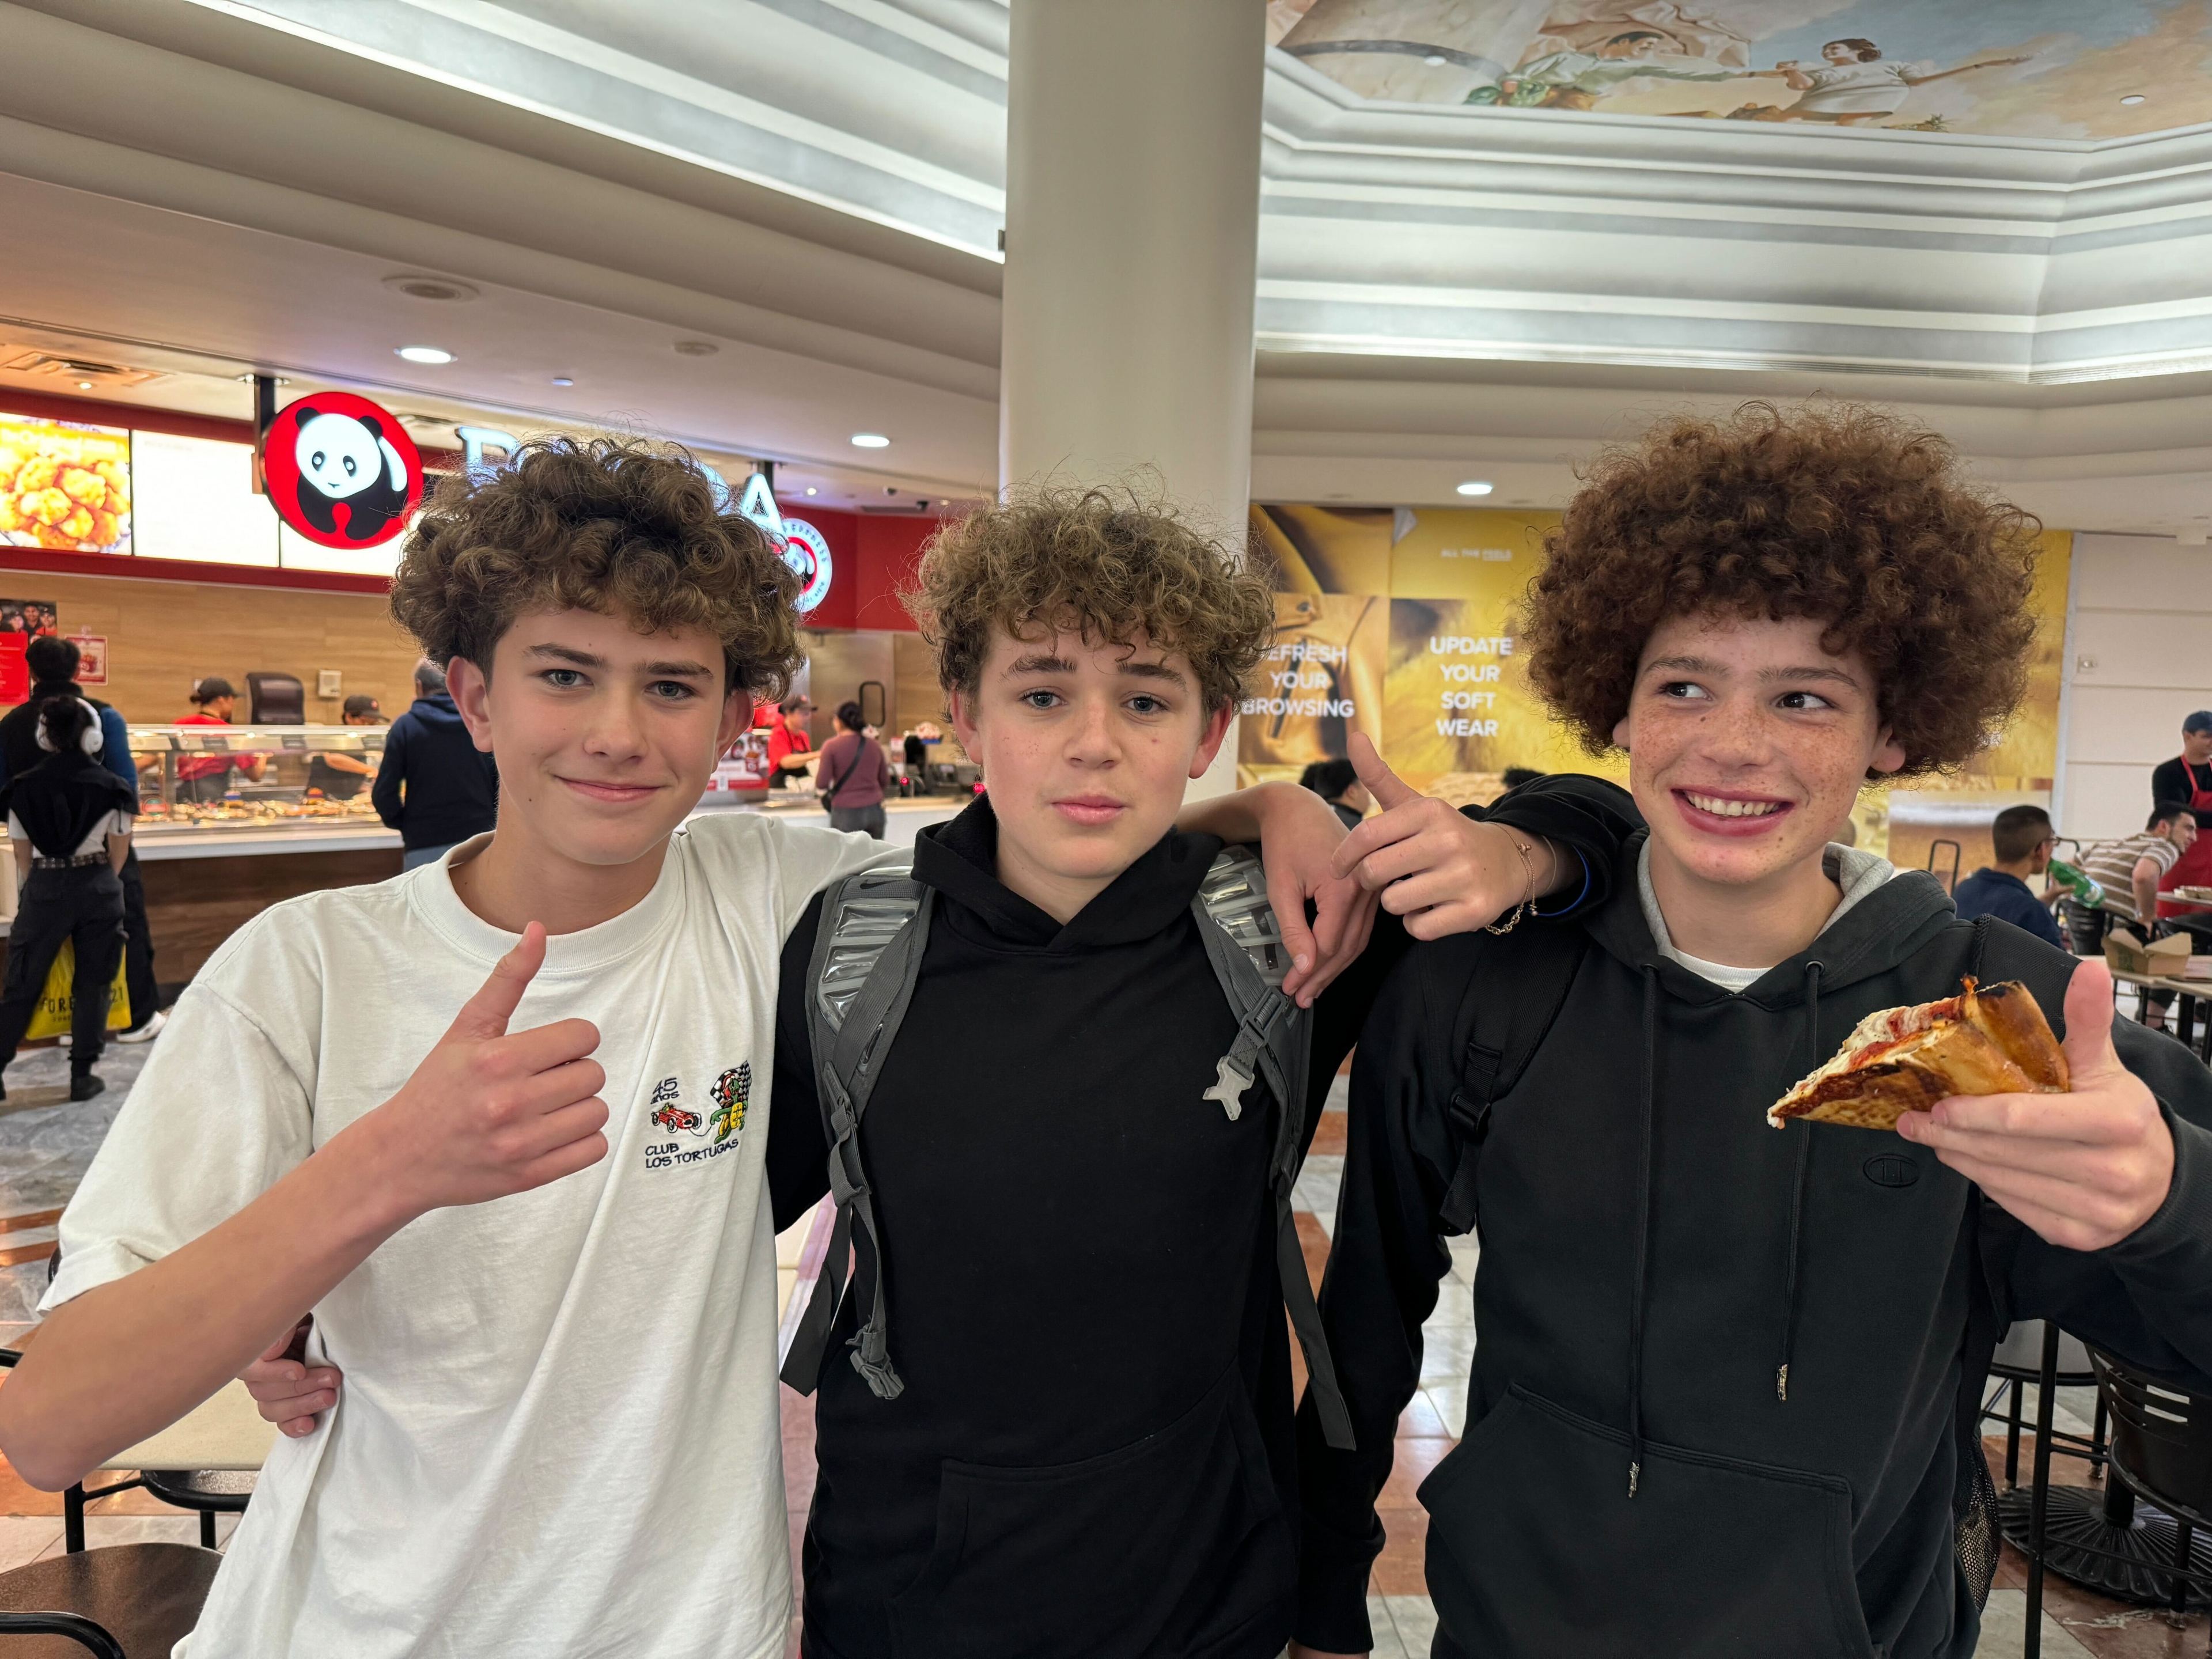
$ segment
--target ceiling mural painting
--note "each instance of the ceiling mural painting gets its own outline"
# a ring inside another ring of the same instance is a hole
[[[1274,45],[1364,98],[1433,105],[1651,116],[2051,139],[2114,139],[2212,122],[2212,0],[1271,0],[1269,35]]]

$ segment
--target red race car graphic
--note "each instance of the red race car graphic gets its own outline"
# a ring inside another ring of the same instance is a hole
[[[702,1121],[701,1116],[672,1103],[663,1107],[651,1116],[651,1122],[665,1132],[696,1132],[701,1128]]]

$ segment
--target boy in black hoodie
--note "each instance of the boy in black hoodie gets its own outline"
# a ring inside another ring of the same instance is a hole
[[[1531,681],[1593,750],[1625,748],[1647,831],[1622,852],[1610,895],[1565,930],[1457,938],[1413,951],[1379,1000],[1355,1066],[1347,1164],[1322,1306],[1358,1449],[1326,1449],[1309,1406],[1299,1427],[1305,1520],[1297,1654],[1363,1653],[1370,1640],[1363,1601],[1395,1423],[1419,1376],[1422,1327],[1449,1261],[1438,1235],[1480,1225],[1465,1437],[1422,1486],[1437,1659],[1743,1655],[1929,1659],[1971,1654],[1996,1549],[1977,1409],[1990,1349],[2009,1320],[2044,1318],[2200,1393],[2212,1382],[2212,1074],[2172,1041],[2112,1018],[2110,976],[2002,922],[1964,923],[1932,878],[1828,842],[1863,781],[1953,768],[1975,752],[2018,699],[2030,621],[2033,520],[1967,488],[1942,442],[1864,409],[1790,413],[1753,404],[1723,423],[1679,419],[1603,462],[1571,506],[1529,596]],[[1870,1012],[1955,994],[1964,975],[2026,981],[2064,1040],[2073,1093],[1946,1100],[1885,1133],[1795,1121],[1778,1133],[1763,1112]]]
[[[911,999],[867,1103],[859,1146],[881,1238],[896,1398],[878,1397],[848,1358],[871,1294],[866,1252],[815,1376],[818,1474],[805,1546],[805,1650],[814,1659],[1274,1657],[1290,1636],[1297,1577],[1291,1377],[1269,1174],[1278,1106],[1255,1082],[1235,1114],[1208,1092],[1238,1024],[1217,981],[1191,907],[1221,842],[1171,828],[1187,781],[1206,769],[1273,628],[1273,597],[1231,555],[1173,519],[1096,493],[1029,495],[975,514],[933,544],[915,596],[963,746],[981,764],[989,793],[917,842],[912,875],[933,894],[932,923]],[[1571,908],[1633,826],[1613,787],[1577,778],[1522,789],[1489,823],[1410,802],[1385,830],[1389,911],[1363,959],[1319,998],[1308,1098],[1289,1102],[1304,1139],[1382,971],[1414,931],[1488,923],[1520,901],[1560,890]],[[816,900],[784,947],[768,1167],[779,1228],[820,1199],[829,1153],[806,1002],[823,901]],[[1255,826],[1230,811],[1205,827],[1245,839]]]

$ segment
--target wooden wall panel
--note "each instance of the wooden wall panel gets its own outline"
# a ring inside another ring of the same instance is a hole
[[[107,684],[92,689],[134,722],[164,723],[188,712],[191,684],[209,673],[228,678],[242,694],[236,719],[246,718],[246,678],[248,672],[290,672],[306,684],[309,721],[337,724],[343,696],[363,692],[378,696],[387,719],[403,712],[411,700],[411,672],[419,651],[389,618],[382,596],[6,571],[0,573],[0,597],[52,600],[58,606],[62,632],[106,636],[109,658]],[[344,677],[341,698],[317,699],[317,672],[334,668]]]
[[[201,860],[141,860],[157,978],[167,992],[179,988],[194,976],[217,947],[241,926],[276,902],[311,891],[381,881],[400,873],[402,852],[395,848],[347,852],[309,852]]]

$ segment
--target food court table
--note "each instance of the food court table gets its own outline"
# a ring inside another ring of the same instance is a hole
[[[2207,1019],[2201,1040],[2197,1029],[2201,1004],[2212,1003],[2212,981],[2180,979],[2169,976],[2143,975],[2112,968],[2117,995],[2119,984],[2135,987],[2139,990],[2138,1012],[2142,1012],[2151,990],[2174,993],[2174,1034],[2202,1058],[2212,1064],[2212,1019]]]

